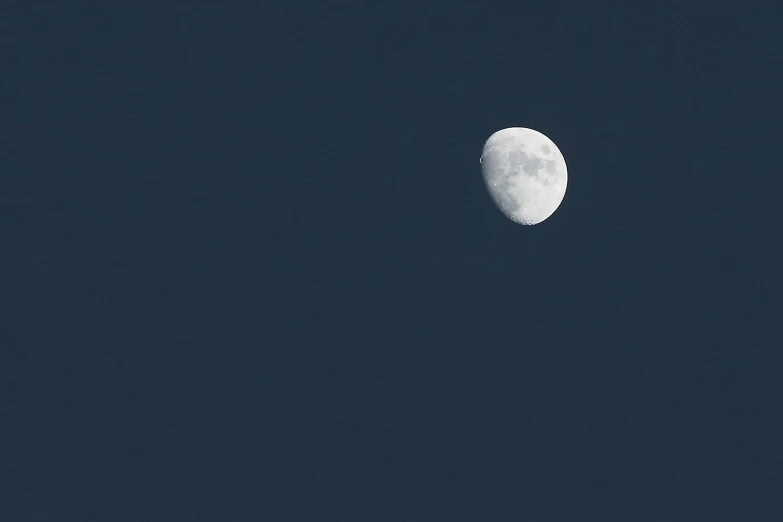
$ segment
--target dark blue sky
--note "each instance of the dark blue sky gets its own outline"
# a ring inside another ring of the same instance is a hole
[[[0,519],[11,521],[388,521],[659,522],[783,520],[783,391],[780,160],[783,79],[780,2],[573,2],[304,2],[270,5],[265,2],[0,2],[3,68],[0,90],[0,214],[4,316],[2,356],[4,463],[0,468]],[[478,163],[483,143],[495,130],[511,126],[532,127],[553,138],[568,162],[570,183],[561,209],[539,226],[523,228],[502,216],[484,190]]]

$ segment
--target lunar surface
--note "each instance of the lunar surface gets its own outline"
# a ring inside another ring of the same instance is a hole
[[[560,205],[565,195],[567,183],[567,170],[564,158],[557,146],[544,134],[529,128],[514,127],[501,130],[492,134],[483,147],[481,162],[483,177],[490,195],[498,207],[509,219],[524,225],[534,225],[542,222],[552,215]]]

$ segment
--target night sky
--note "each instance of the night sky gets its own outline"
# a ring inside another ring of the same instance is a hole
[[[315,2],[53,1],[0,1],[0,161],[1,421],[0,519],[4,521],[523,522],[780,522],[783,518],[783,260],[780,145],[783,114],[783,5],[779,0],[734,2],[476,1]],[[532,228],[514,224],[495,207],[482,182],[479,157],[489,135],[510,126],[531,127],[549,136],[565,155],[570,179],[564,202],[551,218]]]

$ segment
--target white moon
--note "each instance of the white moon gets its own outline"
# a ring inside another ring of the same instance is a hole
[[[484,145],[481,158],[482,172],[488,190],[495,203],[508,218],[523,225],[534,225],[542,222],[552,215],[562,202],[566,191],[567,181],[567,169],[563,155],[556,145],[544,134],[529,128],[514,127],[503,129],[492,134]]]

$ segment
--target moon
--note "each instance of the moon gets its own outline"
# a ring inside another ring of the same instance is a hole
[[[564,157],[558,147],[547,136],[531,128],[513,127],[500,130],[491,135],[484,145],[480,162],[485,183],[491,197],[500,210],[510,219],[522,225],[534,225],[542,222],[551,216],[560,205],[565,195],[567,183],[567,169]]]

